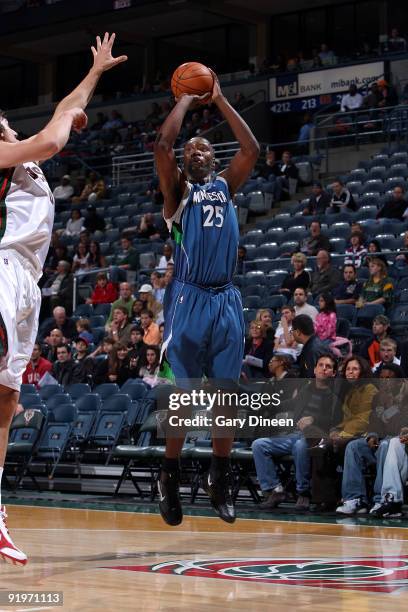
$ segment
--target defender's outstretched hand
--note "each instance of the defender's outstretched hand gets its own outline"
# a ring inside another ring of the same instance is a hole
[[[123,55],[116,58],[112,56],[112,49],[116,34],[114,32],[111,36],[106,32],[102,41],[98,35],[96,38],[96,49],[93,45],[91,48],[94,59],[93,69],[101,73],[106,71],[127,60],[127,56]]]

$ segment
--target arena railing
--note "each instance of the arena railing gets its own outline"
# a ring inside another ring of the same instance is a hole
[[[86,271],[80,271],[74,274],[73,287],[73,310],[74,312],[78,304],[78,291],[81,284],[81,278],[95,276],[101,272],[106,272],[108,276],[116,266],[112,265],[104,268],[99,268]],[[150,276],[153,271],[158,271],[164,273],[166,269],[154,268],[142,268],[136,271],[133,275],[133,281],[130,283],[135,285],[135,289],[141,283],[146,281],[146,276]],[[362,259],[359,256],[348,253],[342,253],[332,252],[331,257],[334,266],[339,267],[343,265],[346,258],[354,264],[357,259]],[[364,257],[371,257],[382,256],[390,259],[395,257],[404,253],[404,249],[393,251],[385,250],[378,253],[369,253]],[[306,269],[311,270],[315,269],[316,256],[307,256],[307,260],[308,264]],[[287,262],[291,257],[276,257],[270,261],[278,261],[281,259]],[[244,261],[244,275],[247,270]],[[273,274],[279,269],[269,271]],[[257,260],[249,260],[248,263],[250,263]],[[285,267],[281,269],[289,272]],[[340,263],[341,258],[342,262]]]
[[[113,186],[118,186],[122,184],[132,184],[141,181],[151,179],[155,171],[154,154],[150,153],[145,153],[128,155],[114,156],[112,160],[112,182]],[[225,142],[213,144],[216,157],[222,164],[229,161],[235,154],[239,147],[238,142]],[[181,162],[183,154],[183,148],[178,148],[175,150],[177,161]]]

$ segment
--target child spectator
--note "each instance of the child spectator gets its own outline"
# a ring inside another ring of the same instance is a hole
[[[76,320],[76,327],[77,333],[79,338],[85,339],[88,343],[88,344],[93,343],[94,339],[93,335],[91,332],[90,323],[89,319],[83,318]]]
[[[319,312],[314,323],[316,336],[317,335],[321,341],[327,341],[330,343],[336,339],[336,324],[337,322],[336,307],[333,296],[328,293],[322,293],[319,297]]]

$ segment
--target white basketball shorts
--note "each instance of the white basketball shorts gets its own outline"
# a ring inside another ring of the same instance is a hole
[[[38,330],[38,321],[41,303],[41,293],[37,283],[37,274],[29,261],[13,249],[0,249],[0,384],[15,390],[19,391],[22,383],[22,376],[30,359]]]

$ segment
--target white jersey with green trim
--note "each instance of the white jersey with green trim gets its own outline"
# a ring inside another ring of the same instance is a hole
[[[9,169],[0,170],[0,249],[15,249],[33,265],[36,275],[40,278],[49,248],[54,218],[54,198],[43,172],[35,162],[28,162]]]

